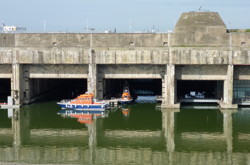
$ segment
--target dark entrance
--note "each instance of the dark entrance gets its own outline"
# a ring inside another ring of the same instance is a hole
[[[11,83],[10,79],[0,79],[0,102],[5,102],[7,101],[7,97],[10,96],[11,96]]]
[[[69,99],[77,97],[78,95],[86,92],[87,90],[87,79],[30,79],[30,93],[31,99],[36,100],[40,99],[52,100]]]
[[[178,100],[183,99],[190,99],[194,98],[199,99],[221,99],[223,96],[223,81],[214,81],[194,80],[178,80],[177,83],[177,96]]]
[[[160,79],[105,79],[104,82],[104,98],[119,97],[120,97],[123,91],[124,86],[129,86],[130,91],[133,96],[134,94],[134,97],[139,96],[152,96],[161,95],[162,93],[162,80]]]

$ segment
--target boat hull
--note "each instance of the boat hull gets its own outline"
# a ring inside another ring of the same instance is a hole
[[[69,109],[80,110],[84,110],[88,111],[90,110],[101,111],[105,111],[106,108],[107,110],[108,106],[107,104],[74,104],[60,103],[56,103],[63,109]]]
[[[132,103],[133,100],[119,100],[119,103],[122,104],[128,104]]]

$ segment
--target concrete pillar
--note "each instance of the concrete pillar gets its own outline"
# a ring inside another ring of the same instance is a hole
[[[11,96],[13,97],[14,103],[14,104],[19,105],[23,103],[23,94],[21,86],[23,76],[22,75],[22,68],[20,64],[15,63],[13,64],[12,65],[12,71],[11,88]]]
[[[165,66],[167,67],[166,68],[165,75],[163,80],[162,89],[162,108],[180,108],[180,104],[176,104],[177,100],[177,85],[175,77],[175,65],[169,64]]]
[[[98,98],[98,83],[97,83],[98,81],[97,66],[95,63],[94,57],[95,55],[94,50],[91,49],[89,53],[89,57],[88,74],[88,86],[87,84],[88,90],[89,92],[94,94],[94,97]]]
[[[220,103],[220,107],[223,109],[234,109],[238,108],[237,104],[233,104],[233,80],[234,70],[234,66],[232,65],[228,65],[227,70],[227,75],[225,80],[224,81],[224,90],[223,99]]]
[[[88,74],[88,91],[94,94],[95,98],[97,95],[97,65],[95,64],[89,64],[88,71],[89,71]]]

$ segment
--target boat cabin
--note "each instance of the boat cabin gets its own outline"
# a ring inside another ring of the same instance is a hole
[[[93,100],[93,96],[94,97],[92,93],[86,93],[84,94],[83,94],[79,96],[75,99],[70,102],[72,104],[94,104]]]

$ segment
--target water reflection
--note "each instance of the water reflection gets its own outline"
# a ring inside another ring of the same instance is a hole
[[[121,110],[124,117],[127,118],[129,117],[131,110],[131,108],[129,107],[121,107]]]
[[[63,109],[58,112],[58,114],[64,118],[76,118],[79,123],[84,124],[89,124],[93,123],[93,120],[96,120],[98,118],[103,118],[108,117],[108,111],[90,111],[74,110],[69,110],[71,109],[67,110]]]
[[[80,112],[71,110],[57,111],[46,110],[42,105],[9,111],[5,110],[0,110],[0,162],[7,162],[39,164],[124,164],[128,163],[137,164],[203,164],[209,162],[212,164],[250,164],[250,111],[246,110],[233,111],[229,110],[222,111],[218,110],[167,110],[163,109],[160,111],[155,110],[154,105],[136,104],[125,108],[130,108],[128,115],[124,115],[121,111],[106,112],[101,114]],[[124,116],[129,117],[129,120],[123,120]]]

